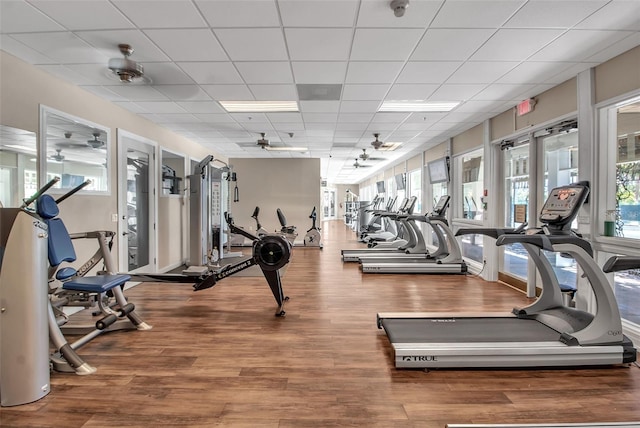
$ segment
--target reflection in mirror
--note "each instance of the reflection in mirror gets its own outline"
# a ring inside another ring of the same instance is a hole
[[[93,182],[82,191],[95,192],[107,192],[108,190],[109,129],[82,119],[41,106],[40,124],[41,128],[41,147],[40,152],[42,156],[41,164],[44,174],[40,181],[45,182],[56,176],[61,178],[60,183],[53,188],[64,189],[70,189],[89,179]]]
[[[162,195],[181,195],[182,182],[184,175],[184,157],[181,155],[175,154],[166,150],[162,150],[161,154],[162,170]]]
[[[36,158],[37,152],[36,133],[6,126],[0,124],[0,204],[5,207],[19,207],[23,199],[32,195],[37,189],[37,169]]]

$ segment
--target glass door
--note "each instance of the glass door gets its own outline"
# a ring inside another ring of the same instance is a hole
[[[128,272],[143,271],[154,272],[156,268],[155,227],[155,188],[154,184],[155,166],[154,146],[136,139],[133,135],[119,131],[118,138],[119,164],[119,171],[124,171],[119,176],[119,191],[120,245],[120,269],[124,269]]]
[[[504,190],[505,221],[504,226],[508,228],[515,228],[530,220],[527,217],[530,203],[536,201],[530,201],[529,171],[531,163],[529,157],[530,144],[527,142],[502,151],[504,166]],[[528,269],[528,256],[521,244],[513,244],[502,247],[502,261],[500,271],[523,281],[527,281]],[[536,224],[534,219],[532,223]]]
[[[542,146],[544,163],[542,194],[539,206],[545,201],[551,189],[578,181],[578,135],[577,126],[569,128],[562,128],[538,139]],[[544,251],[546,256],[553,267],[559,282],[563,288],[575,288],[577,283],[577,266],[575,260],[559,253]],[[577,228],[577,220],[572,225],[573,229]]]

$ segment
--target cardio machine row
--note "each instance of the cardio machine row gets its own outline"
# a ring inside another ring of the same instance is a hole
[[[441,197],[431,214],[413,215],[416,200],[416,196],[409,198],[405,198],[397,211],[383,210],[370,210],[371,219],[368,225],[361,231],[360,240],[368,243],[368,248],[349,250],[342,250],[342,258],[344,262],[359,262],[363,273],[419,273],[462,274],[467,272],[467,266],[462,257],[461,249],[446,219],[446,214],[450,201],[449,195]],[[426,246],[424,235],[418,222],[428,225],[435,235],[438,245],[434,252],[429,252]],[[383,231],[376,231],[374,224],[379,224]]]

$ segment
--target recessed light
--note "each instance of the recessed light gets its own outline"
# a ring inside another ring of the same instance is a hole
[[[299,112],[297,101],[219,101],[220,105],[229,113],[249,112]]]
[[[381,112],[446,112],[450,111],[457,106],[460,102],[448,102],[444,101],[440,102],[436,102],[419,100],[391,100],[389,101],[384,101],[378,111]]]

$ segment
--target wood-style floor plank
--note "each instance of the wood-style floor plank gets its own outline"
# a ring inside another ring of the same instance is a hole
[[[289,298],[284,319],[275,317],[276,305],[263,277],[229,277],[211,289],[194,293],[189,285],[141,284],[126,292],[142,317],[155,328],[144,332],[116,332],[99,337],[79,351],[82,356],[99,370],[92,376],[52,373],[52,392],[40,401],[28,405],[0,409],[0,427],[149,427],[154,426],[284,428],[295,427],[443,427],[448,423],[566,423],[640,420],[640,370],[636,366],[569,370],[395,370],[387,337],[376,325],[376,312],[415,311],[425,312],[507,311],[530,302],[524,295],[499,283],[488,283],[470,275],[363,275],[356,264],[342,264],[340,254],[341,248],[359,248],[354,235],[341,221],[323,223],[324,250],[296,247],[282,283]]]

